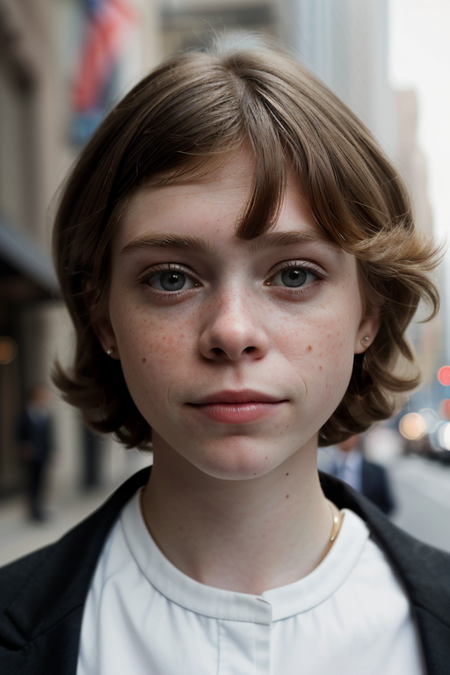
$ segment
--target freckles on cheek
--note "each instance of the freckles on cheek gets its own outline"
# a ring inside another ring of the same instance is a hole
[[[353,363],[354,340],[353,335],[354,330],[353,321],[347,317],[343,317],[330,309],[330,306],[326,305],[322,309],[319,316],[314,317],[310,324],[299,329],[299,338],[297,360],[302,362],[309,377],[319,378],[323,385],[325,391],[338,390],[346,386],[351,374]]]
[[[156,378],[161,371],[165,372],[173,368],[178,368],[182,365],[188,342],[188,333],[185,326],[179,327],[175,321],[156,321],[146,313],[134,313],[130,311],[128,321],[127,316],[116,334],[124,374],[140,379],[144,373],[153,372]]]
[[[119,347],[123,372],[130,394],[144,418],[152,425],[159,416],[159,406],[162,401],[166,400],[170,389],[180,376],[180,370],[184,362],[182,342],[185,338],[184,333],[171,330],[166,330],[150,321],[144,321],[138,325],[130,326],[126,335],[121,335],[122,339]]]
[[[323,385],[322,392],[322,398],[331,400],[337,405],[343,397],[347,388],[352,374],[354,354],[352,342],[349,338],[350,333],[346,336],[344,331],[339,330],[334,332],[329,331],[321,342],[312,347],[318,350],[317,367],[316,372]]]

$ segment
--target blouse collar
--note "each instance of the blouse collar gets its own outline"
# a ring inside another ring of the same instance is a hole
[[[255,595],[226,590],[205,585],[184,574],[169,561],[158,547],[147,528],[142,516],[138,491],[126,505],[121,513],[120,524],[131,554],[143,575],[153,587],[169,600],[186,609],[207,617],[225,620],[267,624],[305,612],[322,603],[335,593],[348,577],[358,562],[369,534],[368,528],[362,520],[350,510],[342,509],[344,516],[339,534],[327,555],[310,574],[296,582]]]

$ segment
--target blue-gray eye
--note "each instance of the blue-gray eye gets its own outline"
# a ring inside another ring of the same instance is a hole
[[[160,274],[159,281],[162,289],[168,291],[177,291],[183,289],[186,283],[186,275],[180,272],[169,271]]]
[[[307,270],[300,268],[288,268],[290,269],[283,270],[280,274],[281,279],[284,284],[289,287],[299,287],[303,286],[307,278]]]
[[[295,266],[279,270],[269,281],[269,285],[295,289],[308,286],[318,279],[318,275],[307,267]]]
[[[146,279],[145,283],[156,290],[169,292],[184,291],[191,289],[199,285],[197,281],[188,274],[176,269],[168,269],[168,270],[156,272]]]

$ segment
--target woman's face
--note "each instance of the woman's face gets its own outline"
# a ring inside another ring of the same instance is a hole
[[[274,228],[249,242],[235,237],[236,224],[251,190],[253,165],[251,159],[237,154],[222,166],[191,182],[139,189],[131,200],[112,245],[109,317],[95,319],[94,326],[104,349],[114,348],[113,358],[119,358],[132,399],[154,431],[155,453],[165,442],[200,471],[219,478],[244,479],[265,474],[307,445],[314,447],[318,432],[342,400],[351,375],[354,354],[365,350],[364,336],[375,337],[377,318],[363,318],[355,258],[323,238],[292,181],[287,186],[283,206]]]

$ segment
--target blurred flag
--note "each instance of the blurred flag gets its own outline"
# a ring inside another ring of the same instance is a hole
[[[120,59],[127,34],[137,19],[137,10],[128,0],[81,0],[86,12],[86,27],[84,40],[72,90],[72,106],[74,115],[72,137],[75,143],[79,144],[86,141],[103,117],[111,94],[111,82]]]

